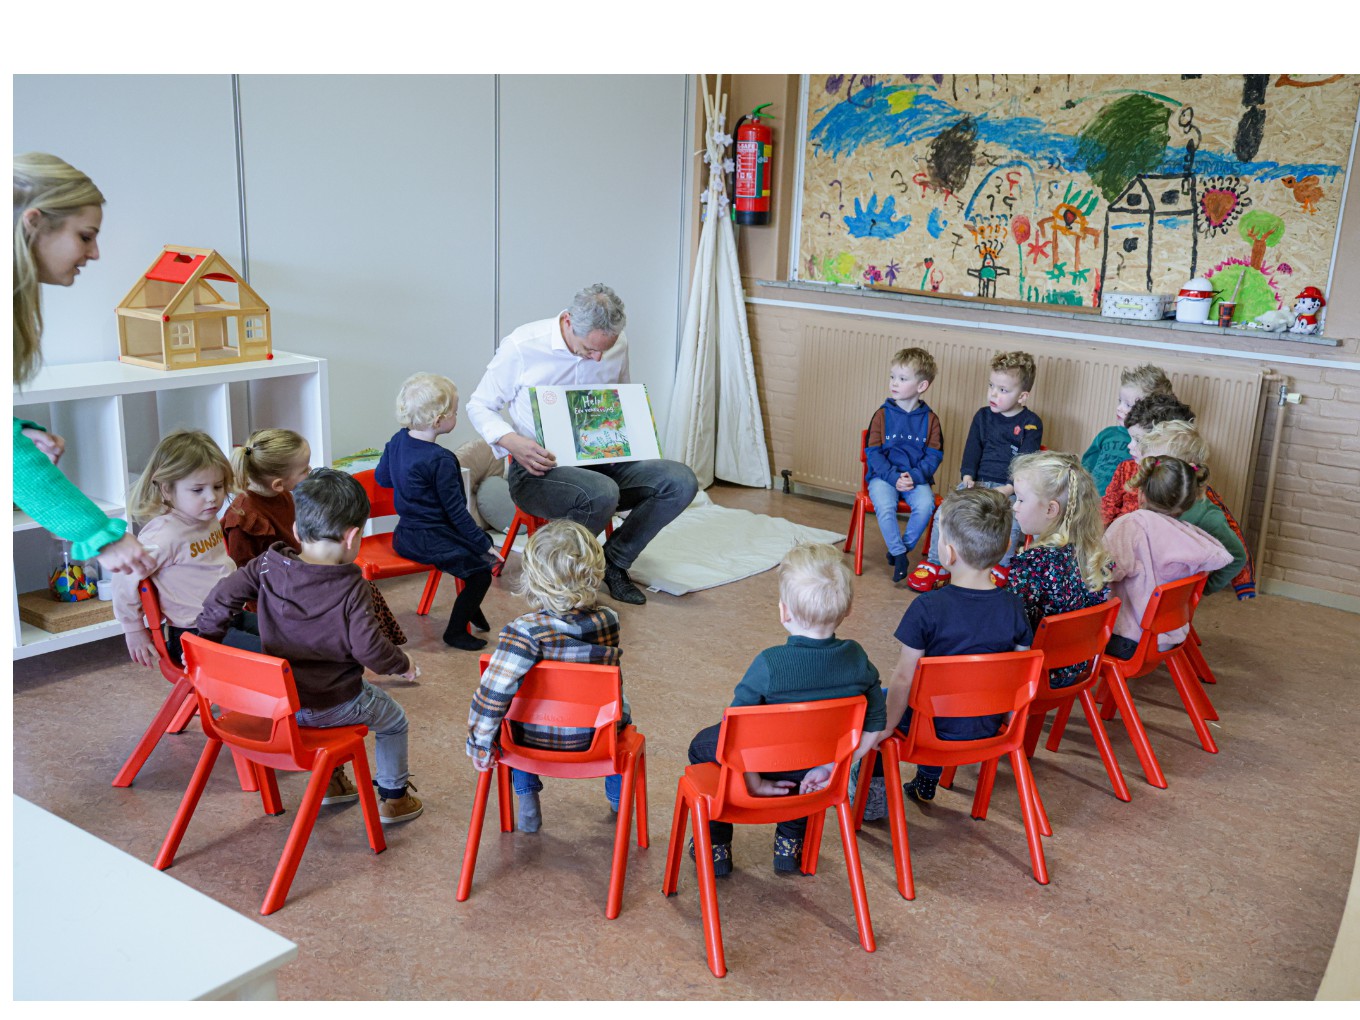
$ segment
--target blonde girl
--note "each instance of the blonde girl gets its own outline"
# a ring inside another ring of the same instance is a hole
[[[228,554],[217,515],[232,485],[230,464],[211,437],[202,431],[185,429],[173,432],[162,439],[129,494],[128,511],[133,521],[141,523],[140,538],[155,557],[156,566],[151,573],[169,629],[167,640],[173,660],[180,661],[179,635],[193,629],[205,599],[215,584],[236,569]],[[121,575],[115,579],[114,611],[123,628],[130,658],[151,669],[158,666],[156,649],[143,617],[136,577]]]
[[[499,757],[498,737],[502,720],[526,672],[542,659],[616,665],[620,660],[618,616],[612,608],[596,604],[606,565],[603,549],[584,525],[560,518],[537,530],[529,539],[524,555],[524,572],[516,590],[533,610],[504,625],[470,706],[466,751],[479,771],[490,769]],[[582,751],[591,745],[594,729],[525,726],[521,739],[530,746]],[[513,784],[518,801],[518,828],[524,832],[537,832],[541,823],[539,796],[543,781],[535,774],[512,769]],[[612,808],[618,810],[622,777],[615,775],[605,778],[605,792]],[[630,722],[629,706],[625,697],[622,726]]]
[[[1111,581],[1111,592],[1122,600],[1112,638],[1107,653],[1125,659],[1132,657],[1141,636],[1140,622],[1153,590],[1160,584],[1228,566],[1233,558],[1220,542],[1206,532],[1180,519],[1195,504],[1208,477],[1208,467],[1167,456],[1142,458],[1128,487],[1139,496],[1139,509],[1118,518],[1105,532],[1104,543],[1115,561]],[[1188,627],[1161,636],[1160,647],[1164,650],[1185,639]]]
[[[97,238],[102,221],[103,195],[87,176],[56,157],[42,153],[15,155],[13,182],[13,382],[20,387],[32,379],[40,364],[42,330],[41,285],[70,286],[86,262],[99,259]],[[104,568],[115,573],[152,570],[154,561],[120,518],[109,517],[55,467],[65,448],[64,440],[34,421],[12,419],[14,503],[48,531],[71,542],[75,559],[98,558]]]
[[[1104,603],[1109,595],[1110,558],[1103,545],[1099,498],[1092,478],[1074,454],[1047,451],[1020,456],[1012,464],[1016,522],[1031,539],[1030,545],[1014,559],[1009,587],[1022,597],[1031,626],[1036,626],[1041,618]],[[1077,665],[1053,671],[1052,686],[1065,687],[1081,679],[1085,667]]]
[[[234,481],[241,495],[232,501],[222,519],[228,554],[240,568],[279,541],[300,552],[300,544],[294,530],[296,514],[292,491],[310,472],[311,449],[306,439],[290,429],[267,428],[253,432],[244,445],[233,449],[231,463]],[[404,644],[407,639],[376,584],[368,581],[375,617],[380,630],[394,644]]]

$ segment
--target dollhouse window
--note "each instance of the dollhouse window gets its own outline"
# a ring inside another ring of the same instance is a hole
[[[193,328],[191,323],[170,323],[170,334],[171,348],[177,350],[192,349],[194,345],[193,334]]]
[[[264,331],[263,320],[259,318],[247,318],[244,323],[245,331],[245,337],[247,341],[260,340],[264,339]]]

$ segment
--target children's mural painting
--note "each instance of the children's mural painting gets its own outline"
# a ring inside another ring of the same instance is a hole
[[[1326,286],[1360,97],[1360,75],[832,75],[809,78],[798,268],[801,279],[1099,312],[1102,290],[1174,295],[1191,277],[1206,276],[1225,301],[1236,295],[1235,322],[1290,306],[1302,285]]]

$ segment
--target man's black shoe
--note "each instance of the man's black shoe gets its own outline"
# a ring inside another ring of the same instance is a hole
[[[642,605],[647,601],[643,592],[632,582],[626,570],[613,565],[606,565],[604,579],[612,597],[615,601],[636,605]]]

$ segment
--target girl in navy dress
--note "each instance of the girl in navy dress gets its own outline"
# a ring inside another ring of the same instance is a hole
[[[439,445],[438,437],[452,432],[457,422],[458,392],[451,379],[428,373],[417,373],[404,381],[396,403],[397,419],[404,427],[387,443],[375,473],[377,484],[394,489],[394,503],[400,518],[393,536],[394,551],[408,559],[431,566],[462,579],[464,586],[453,606],[442,640],[451,647],[479,651],[487,642],[468,633],[468,625],[483,631],[490,629],[480,605],[491,583],[491,569],[500,559],[488,534],[477,525],[468,511],[460,464],[454,453]]]

